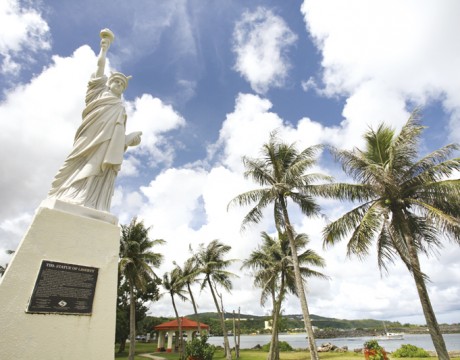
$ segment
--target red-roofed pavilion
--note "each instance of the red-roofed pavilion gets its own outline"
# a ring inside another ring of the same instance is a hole
[[[175,320],[169,321],[154,327],[155,330],[159,330],[157,351],[161,351],[172,352],[172,344],[173,336],[179,331],[179,327],[177,319]],[[198,323],[192,320],[182,316],[179,320],[180,320],[183,333],[187,334],[187,341],[191,341],[196,334],[198,330]],[[205,330],[209,330],[209,326],[199,322],[201,331]],[[168,336],[168,345],[165,351],[165,341],[166,333]]]

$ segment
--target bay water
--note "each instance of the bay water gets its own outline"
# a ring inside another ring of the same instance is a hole
[[[411,344],[426,350],[435,351],[431,338],[429,334],[405,334],[403,340],[379,340],[379,344],[384,347],[386,351],[393,351],[399,348],[404,344]],[[362,348],[365,341],[372,339],[371,337],[349,337],[347,338],[315,339],[317,346],[326,343],[330,343],[338,347],[347,346],[350,351],[358,348]],[[262,335],[240,335],[240,349],[250,349],[258,345],[263,345],[270,342],[270,334]],[[300,333],[296,334],[280,334],[279,339],[288,343],[295,349],[303,349],[308,348],[306,333]],[[443,335],[448,351],[460,350],[460,334],[445,334]],[[208,339],[208,343],[219,346],[223,346],[223,336],[213,336]],[[230,346],[234,348],[234,337],[229,335]]]

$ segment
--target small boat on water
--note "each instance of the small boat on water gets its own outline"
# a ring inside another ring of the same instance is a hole
[[[387,333],[377,336],[373,337],[373,339],[381,341],[382,340],[403,340],[404,338],[404,333],[397,333],[385,332]]]
[[[387,328],[386,327],[384,322],[383,324],[385,331],[385,333],[381,335],[375,336],[374,335],[373,339],[381,341],[382,340],[403,340],[404,338],[404,333],[400,333],[388,332]]]

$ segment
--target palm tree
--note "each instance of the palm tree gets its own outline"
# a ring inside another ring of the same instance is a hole
[[[225,325],[224,310],[219,304],[217,297],[223,298],[218,294],[217,286],[220,286],[227,291],[231,291],[232,285],[230,278],[236,275],[226,270],[235,260],[225,260],[224,258],[227,253],[231,250],[231,246],[225,245],[216,239],[212,241],[205,247],[204,244],[200,244],[198,252],[195,254],[195,258],[199,271],[205,276],[201,283],[201,289],[207,287],[210,289],[220,321],[224,339],[224,348],[227,360],[232,360],[229,342]]]
[[[174,297],[175,296],[179,297],[180,300],[185,301],[189,299],[184,295],[185,291],[184,289],[185,283],[183,280],[182,271],[178,266],[174,266],[176,267],[169,273],[164,273],[162,283],[164,288],[170,295],[175,314],[179,329],[179,333],[178,340],[177,344],[179,349],[180,359],[184,358],[183,357],[183,345],[182,322],[179,316],[175,302]]]
[[[353,254],[362,257],[368,254],[373,240],[376,240],[379,269],[387,271],[386,263],[394,261],[398,257],[404,262],[414,279],[428,328],[439,359],[450,359],[433,310],[426,286],[427,277],[421,269],[418,253],[430,254],[433,250],[441,245],[440,237],[446,237],[460,244],[460,180],[448,178],[456,171],[460,170],[460,158],[451,158],[451,154],[460,147],[453,144],[445,146],[423,157],[418,160],[417,147],[424,127],[420,125],[418,113],[415,111],[398,134],[388,126],[381,124],[376,131],[370,130],[364,135],[366,150],[339,151],[333,150],[345,173],[351,176],[358,183],[354,184],[339,183],[325,186],[317,194],[346,200],[359,201],[360,205],[354,208],[335,221],[327,225],[324,231],[324,245],[333,245],[344,238],[348,238],[347,252],[349,256]]]
[[[188,291],[189,296],[193,306],[195,317],[196,322],[197,320],[197,331],[199,335],[201,333],[201,329],[197,307],[193,293],[191,287],[194,283],[199,281],[197,278],[200,273],[196,260],[193,256],[192,258],[187,259],[181,269],[175,262],[174,264],[179,268],[181,272],[182,278]]]
[[[148,236],[149,228],[146,229],[142,221],[138,222],[134,217],[129,225],[121,225],[120,254],[119,271],[125,278],[129,285],[130,301],[130,341],[129,360],[134,360],[136,327],[135,314],[135,305],[136,301],[135,294],[135,289],[145,290],[146,283],[157,277],[152,267],[159,267],[163,258],[162,254],[156,253],[151,250],[155,245],[163,244],[165,240],[150,240]]]
[[[269,236],[266,232],[261,232],[262,245],[251,253],[248,259],[244,260],[242,268],[248,268],[254,270],[254,284],[262,289],[261,300],[261,305],[263,306],[268,297],[271,296],[273,307],[272,333],[269,353],[266,360],[279,360],[278,335],[278,327],[281,314],[281,307],[287,291],[297,296],[295,284],[295,276],[292,263],[292,254],[286,234],[279,234],[278,239]],[[295,238],[296,249],[298,256],[301,274],[304,281],[311,276],[327,278],[324,274],[320,273],[309,268],[307,265],[325,267],[324,259],[312,250],[307,249],[300,253],[309,243],[307,234],[298,234]]]
[[[243,219],[242,230],[250,223],[258,223],[263,217],[263,210],[272,203],[274,208],[274,219],[278,232],[285,232],[288,238],[292,253],[292,260],[295,276],[296,290],[299,297],[306,331],[308,336],[310,352],[312,360],[319,360],[312,327],[295,244],[295,232],[288,213],[288,199],[300,207],[301,212],[308,216],[319,215],[319,207],[310,194],[314,182],[318,180],[331,180],[328,176],[320,174],[305,174],[306,170],[313,166],[316,161],[315,156],[322,146],[311,146],[300,152],[296,149],[294,144],[289,145],[282,142],[277,138],[276,133],[272,133],[268,142],[262,146],[262,158],[256,159],[244,157],[243,162],[246,169],[244,176],[265,187],[246,192],[237,196],[229,203],[228,207],[236,204],[242,206],[256,204]]]

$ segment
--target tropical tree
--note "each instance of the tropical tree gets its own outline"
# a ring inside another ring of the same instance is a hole
[[[382,123],[375,131],[371,129],[364,134],[365,150],[356,149],[349,151],[332,150],[345,172],[357,182],[355,184],[341,183],[326,185],[317,194],[361,203],[324,228],[324,245],[333,245],[344,238],[348,238],[347,254],[362,257],[368,254],[375,239],[376,243],[377,257],[380,270],[388,271],[387,264],[399,257],[407,267],[414,279],[429,331],[439,358],[448,360],[449,356],[434,313],[426,286],[427,275],[422,272],[419,257],[419,252],[428,255],[441,245],[441,238],[447,238],[460,245],[460,180],[449,178],[460,169],[460,158],[451,158],[452,153],[460,148],[454,144],[447,145],[419,159],[418,146],[424,127],[420,125],[418,112],[414,112],[398,134],[388,126]]]
[[[242,224],[243,231],[249,223],[257,223],[263,218],[263,210],[272,204],[274,209],[274,219],[278,232],[287,234],[292,253],[292,260],[295,277],[296,290],[299,297],[312,360],[319,359],[309,312],[295,244],[295,231],[291,223],[288,211],[288,200],[299,206],[302,213],[308,216],[315,216],[320,214],[320,209],[311,195],[311,190],[317,180],[331,180],[327,175],[312,173],[308,174],[305,172],[317,162],[315,156],[322,147],[318,145],[309,147],[300,152],[296,149],[295,144],[286,144],[279,140],[275,132],[270,134],[269,142],[263,145],[261,158],[255,159],[243,156],[243,163],[246,169],[244,176],[264,187],[240,194],[230,201],[228,207],[235,205],[245,206],[256,204],[244,218]]]
[[[222,300],[222,296],[218,291],[218,286],[222,287],[225,290],[230,292],[232,288],[232,283],[230,278],[236,276],[236,275],[226,270],[235,260],[231,259],[223,259],[231,249],[231,246],[225,245],[216,239],[212,240],[205,248],[204,244],[200,244],[199,248],[195,256],[195,260],[199,270],[204,277],[201,282],[201,289],[208,287],[210,290],[220,321],[224,339],[224,348],[227,360],[231,360],[232,359],[230,346],[225,325],[224,310],[219,304],[218,297]]]
[[[178,325],[179,333],[177,345],[179,349],[179,355],[181,359],[183,358],[184,348],[183,343],[182,322],[179,316],[176,305],[174,297],[177,296],[180,300],[185,301],[189,299],[185,296],[186,290],[184,289],[185,283],[183,280],[182,272],[180,268],[176,265],[172,271],[163,275],[163,279],[162,283],[164,288],[170,296]]]
[[[199,282],[198,277],[200,273],[200,269],[199,269],[195,258],[191,257],[185,261],[182,268],[175,263],[179,269],[181,273],[183,282],[184,282],[191,300],[193,306],[195,317],[197,324],[197,330],[200,335],[201,329],[199,317],[197,309],[197,305],[194,297],[191,288],[194,283]]]
[[[152,251],[152,248],[156,245],[163,244],[165,240],[150,240],[148,234],[150,228],[146,228],[142,221],[138,221],[134,217],[129,225],[121,225],[120,254],[119,267],[119,271],[125,279],[129,286],[130,308],[130,339],[129,360],[134,360],[135,345],[136,325],[135,313],[136,307],[136,289],[144,291],[148,282],[158,278],[152,267],[159,267],[163,259],[163,255]]]
[[[279,360],[278,334],[279,330],[279,323],[281,319],[281,308],[287,292],[297,295],[295,284],[295,277],[292,260],[292,252],[286,234],[279,234],[278,238],[272,237],[265,232],[261,232],[262,244],[250,254],[249,258],[243,261],[243,268],[248,268],[253,270],[254,274],[254,284],[262,289],[261,298],[261,305],[264,305],[268,297],[271,297],[273,306],[272,321],[272,330],[270,346],[267,360]],[[308,267],[310,265],[321,267],[325,266],[324,259],[312,250],[308,249],[304,250],[309,242],[307,234],[299,234],[294,237],[297,252],[301,274],[304,282],[309,277],[314,276],[323,278],[327,278],[325,275]]]
[[[0,277],[3,276],[8,266],[8,262],[5,266],[1,266],[0,264]],[[5,250],[6,254],[11,255],[15,253],[15,250]]]
[[[129,337],[130,331],[130,291],[128,282],[119,273],[118,280],[117,307],[116,320],[116,332],[115,339],[119,346],[118,353],[121,353],[125,351],[126,341]],[[147,282],[144,290],[142,290],[135,288],[134,293],[134,298],[136,299],[135,308],[135,314],[136,326],[139,327],[139,323],[143,321],[147,316],[148,309],[145,305],[146,302],[151,301],[157,301],[160,295],[159,291],[160,279],[155,279],[152,281]]]

